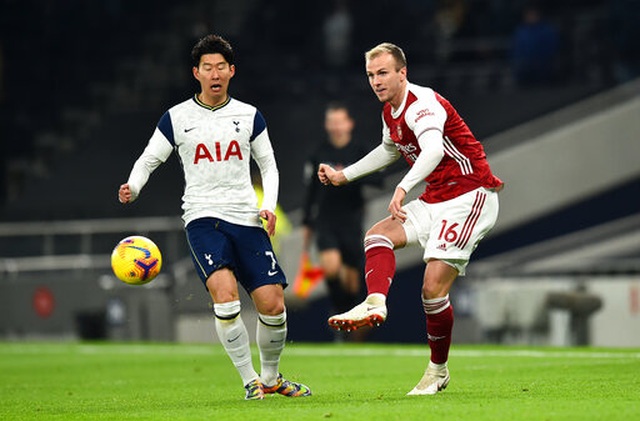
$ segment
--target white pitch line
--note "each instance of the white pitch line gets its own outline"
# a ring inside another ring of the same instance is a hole
[[[158,355],[224,355],[224,350],[220,344],[182,344],[170,345],[120,344],[116,345],[110,344],[103,345],[83,344],[65,344],[58,346],[14,343],[0,347],[0,354],[68,354],[103,355],[146,355],[150,353]],[[451,356],[458,358],[526,358],[607,359],[640,359],[640,352],[586,351],[565,351],[548,348],[528,349],[511,349],[473,350],[457,349],[451,349]],[[284,356],[317,357],[371,357],[382,356],[413,357],[426,358],[429,354],[428,346],[420,347],[413,345],[400,345],[390,348],[367,347],[366,345],[354,347],[328,346],[313,347],[306,344],[285,347]],[[255,345],[251,348],[256,351]]]

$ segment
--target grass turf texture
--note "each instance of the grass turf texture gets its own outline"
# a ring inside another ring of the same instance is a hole
[[[450,357],[451,382],[447,390],[434,396],[404,396],[419,380],[426,366],[426,346],[365,344],[288,344],[280,367],[285,377],[307,383],[313,390],[313,397],[295,399],[270,395],[263,401],[243,401],[244,392],[238,375],[220,345],[93,343],[44,343],[0,342],[0,420],[58,419],[63,420],[105,419],[192,420],[218,419],[223,420],[411,420],[415,419],[480,420],[640,420],[640,350],[575,348],[570,349],[479,346],[454,346]],[[254,348],[254,365],[258,359]]]

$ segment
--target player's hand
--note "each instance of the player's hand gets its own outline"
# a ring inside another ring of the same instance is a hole
[[[124,204],[129,203],[130,203],[132,198],[132,194],[129,185],[125,183],[120,186],[118,193],[118,198],[120,202]]]
[[[403,224],[406,220],[406,214],[402,206],[405,198],[406,194],[405,190],[399,187],[397,187],[391,200],[388,209],[391,215],[392,219],[399,219]]]
[[[267,232],[270,237],[274,235],[275,234],[276,222],[277,218],[275,214],[272,212],[268,210],[261,210],[259,214],[260,214],[260,217],[266,221],[266,226],[265,228]]]
[[[341,170],[337,171],[329,165],[325,164],[320,164],[317,172],[320,182],[325,185],[329,185],[330,184],[336,186],[347,184],[348,181]]]

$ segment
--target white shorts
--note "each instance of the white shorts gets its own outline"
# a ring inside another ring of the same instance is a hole
[[[447,201],[431,204],[418,199],[412,201],[403,206],[408,218],[403,225],[407,239],[407,245],[418,243],[424,248],[423,260],[427,262],[431,258],[439,259],[449,264],[458,270],[460,276],[464,276],[466,267],[473,252],[482,238],[489,232],[496,222],[499,209],[498,194],[488,189],[479,188]]]

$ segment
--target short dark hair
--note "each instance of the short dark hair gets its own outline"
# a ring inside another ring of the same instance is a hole
[[[192,63],[194,67],[198,67],[202,56],[206,54],[213,54],[220,53],[230,65],[234,65],[234,54],[233,49],[229,41],[218,35],[210,34],[201,38],[194,46],[191,52]]]
[[[329,102],[326,106],[326,111],[332,111],[344,109],[349,115],[349,108],[346,103],[341,101],[335,100]]]

